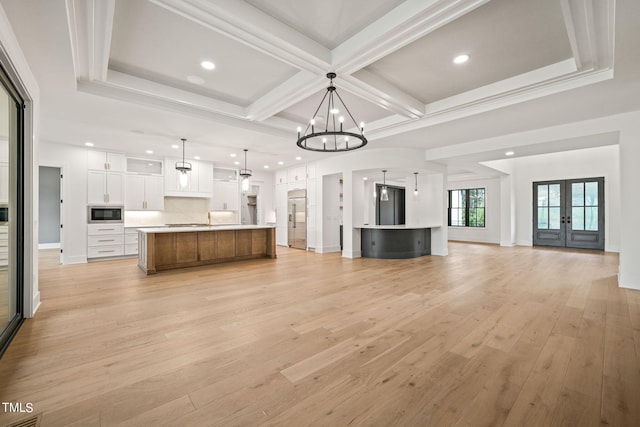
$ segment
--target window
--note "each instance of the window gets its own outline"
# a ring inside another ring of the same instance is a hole
[[[449,190],[449,213],[448,226],[471,227],[485,227],[485,188],[477,188],[475,189],[467,189]]]

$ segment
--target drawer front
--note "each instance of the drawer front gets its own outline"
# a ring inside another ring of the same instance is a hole
[[[115,256],[124,256],[124,245],[115,245],[111,246],[88,247],[88,258],[114,257]]]
[[[89,248],[94,247],[105,246],[120,245],[124,245],[124,235],[120,234],[121,235],[106,235],[88,236],[88,244]]]
[[[138,244],[136,243],[134,244],[126,244],[125,247],[125,255],[137,255],[138,253]]]
[[[124,224],[88,224],[88,236],[97,235],[107,235],[120,234],[124,234]]]
[[[137,246],[138,240],[138,234],[136,233],[134,234],[125,234],[125,244],[127,245],[132,244],[136,244]]]

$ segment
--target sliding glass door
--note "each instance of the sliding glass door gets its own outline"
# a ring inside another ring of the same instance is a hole
[[[23,216],[23,156],[23,101],[0,66],[0,357],[23,321],[23,237],[24,233]]]
[[[588,178],[584,179],[533,182],[534,209],[533,216],[533,245],[604,250],[604,178]]]

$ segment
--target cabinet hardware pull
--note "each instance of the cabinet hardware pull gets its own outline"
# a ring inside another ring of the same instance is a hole
[[[101,253],[108,253],[115,252],[115,250],[101,250],[97,252]]]
[[[100,239],[102,240],[98,240],[98,242],[112,242],[116,240],[113,239]]]

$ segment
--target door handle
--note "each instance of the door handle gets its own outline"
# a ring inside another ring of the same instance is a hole
[[[566,221],[568,224],[571,223],[571,218],[569,215],[567,218],[567,221]]]
[[[563,215],[561,218],[561,223],[565,224],[563,223],[565,223],[565,218]]]

